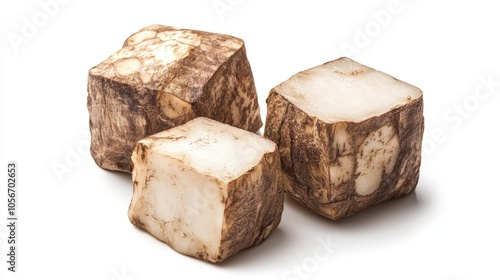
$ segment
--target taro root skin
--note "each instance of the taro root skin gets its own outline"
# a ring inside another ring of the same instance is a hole
[[[134,192],[128,213],[130,221],[135,225],[145,230],[180,253],[216,263],[220,262],[242,250],[262,243],[280,223],[284,200],[279,153],[275,143],[256,134],[205,118],[197,118],[185,124],[140,140],[137,145],[132,156],[134,164],[133,173]]]
[[[265,131],[265,136],[277,143],[280,153],[285,191],[293,198],[320,214],[330,219],[336,220],[353,214],[378,203],[408,194],[416,188],[421,160],[421,148],[424,125],[422,92],[417,88],[385,74],[346,58],[339,59],[297,74],[287,81],[272,89],[267,99],[268,109]]]
[[[152,25],[138,31],[129,37],[120,50],[89,71],[87,107],[89,111],[91,139],[91,153],[96,163],[104,169],[132,172],[132,163],[130,157],[137,141],[147,136],[182,124],[199,116],[211,118],[255,133],[262,125],[256,91],[252,73],[246,54],[244,43],[241,39],[226,35],[177,28],[159,25]]]

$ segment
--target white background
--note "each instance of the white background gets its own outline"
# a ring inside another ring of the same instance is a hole
[[[499,165],[500,75],[499,13],[494,1],[367,1],[246,1],[242,0],[170,1],[61,1],[47,13],[40,4],[50,0],[3,1],[0,5],[1,123],[0,161],[1,279],[203,279],[435,279],[442,280],[499,279],[500,243]],[[88,152],[88,112],[86,106],[87,71],[116,51],[130,34],[152,23],[230,34],[244,39],[257,86],[261,108],[265,115],[265,99],[270,89],[296,72],[345,55],[421,88],[424,94],[426,124],[424,154],[420,180],[416,192],[404,198],[377,206],[352,217],[336,222],[324,219],[292,201],[287,200],[280,226],[262,245],[239,253],[221,264],[214,265],[178,254],[161,242],[130,224],[127,217],[127,209],[132,193],[131,175],[101,170],[96,166]],[[8,273],[6,259],[6,165],[10,159],[18,162],[18,273]],[[319,239],[333,244],[319,260],[314,252],[322,249]],[[27,22],[36,23],[36,30],[23,35]],[[353,54],[341,48],[347,44],[357,49]],[[53,166],[65,167],[58,177]],[[480,80],[491,80],[489,91]]]

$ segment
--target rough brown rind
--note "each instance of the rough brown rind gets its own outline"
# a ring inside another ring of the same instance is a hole
[[[278,150],[277,149],[272,153],[266,153],[258,165],[241,177],[229,183],[224,216],[224,224],[222,232],[222,238],[220,254],[220,261],[244,249],[261,244],[280,223],[284,204],[284,192],[282,186],[282,181]],[[248,182],[252,182],[252,187],[248,186]]]
[[[89,71],[87,105],[90,117],[91,145],[91,153],[96,163],[104,169],[132,172],[132,163],[130,157],[137,141],[145,137],[181,124],[200,116],[211,118],[255,133],[262,125],[255,86],[243,41],[231,36],[158,25],[151,25],[135,33],[126,40],[122,49]]]
[[[334,220],[351,215],[359,211],[384,201],[406,195],[415,189],[418,181],[421,158],[421,148],[424,125],[423,112],[423,98],[412,100],[402,107],[396,108],[382,115],[370,118],[361,122],[341,122],[327,123],[306,114],[273,89],[267,99],[268,109],[264,136],[277,143],[280,152],[282,168],[284,173],[283,178],[285,191],[292,197],[323,216]],[[399,150],[392,172],[383,172],[381,183],[375,191],[368,195],[360,195],[356,193],[355,180],[360,174],[355,174],[359,161],[355,158],[362,148],[365,140],[374,132],[386,126],[393,127],[399,141]],[[346,174],[347,179],[330,178],[329,170],[330,166],[339,166],[345,163],[339,160],[343,157],[351,158],[354,164],[352,173]],[[335,141],[336,133],[347,134],[346,141]]]

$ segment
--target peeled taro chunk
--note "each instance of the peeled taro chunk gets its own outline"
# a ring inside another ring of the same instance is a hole
[[[145,137],[184,123],[196,117],[203,116],[247,130],[255,132],[262,126],[255,86],[250,66],[247,60],[244,42],[240,39],[231,36],[157,25],[152,25],[137,32],[128,38],[121,49],[98,65],[90,69],[88,80],[88,107],[90,118],[91,142],[91,154],[99,166],[105,169],[132,172],[131,154],[136,142]]]
[[[180,253],[213,262],[220,262],[243,249],[261,244],[280,223],[284,200],[284,193],[282,188],[280,159],[276,144],[256,134],[205,118],[198,118],[185,124],[151,136],[139,141],[132,157],[134,164],[133,172],[134,192],[128,213],[130,221],[166,243]]]
[[[268,108],[265,131],[265,136],[277,143],[280,151],[281,161],[284,172],[284,188],[289,195],[318,213],[331,219],[339,219],[386,200],[406,195],[415,189],[418,181],[421,158],[421,148],[424,125],[422,92],[418,88],[347,58],[341,58],[299,73],[272,89],[267,100]]]

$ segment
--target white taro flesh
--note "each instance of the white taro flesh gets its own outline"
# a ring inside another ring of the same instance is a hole
[[[242,250],[262,243],[280,223],[284,200],[279,153],[275,143],[256,134],[206,118],[197,118],[185,124],[145,138],[138,142],[132,156],[134,166],[132,174],[134,190],[128,213],[130,221],[135,225],[145,230],[180,253],[216,263],[221,261]]]

